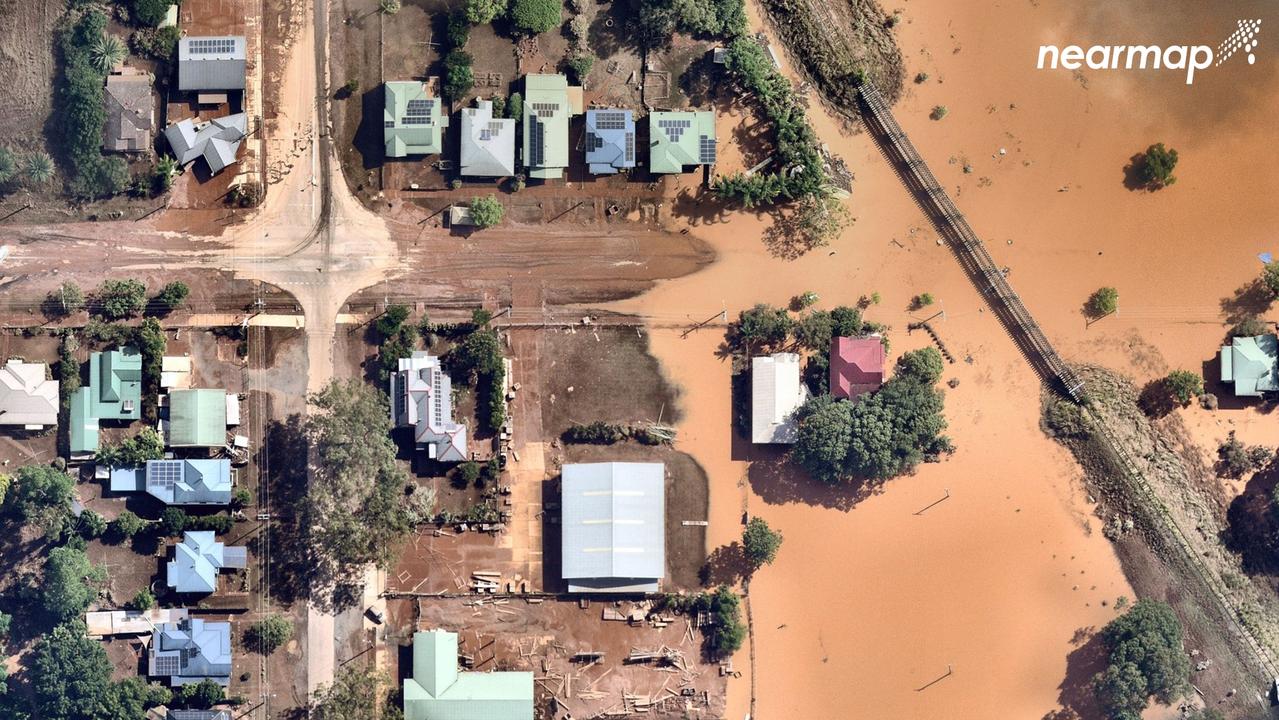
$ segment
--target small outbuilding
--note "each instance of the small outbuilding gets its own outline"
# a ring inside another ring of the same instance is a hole
[[[562,532],[562,576],[570,593],[640,593],[657,592],[665,571],[665,471],[662,463],[602,462],[563,465],[561,482]]]
[[[792,444],[797,440],[798,428],[795,413],[810,397],[807,388],[801,379],[800,355],[792,353],[776,353],[772,355],[752,357],[752,442],[756,444]]]

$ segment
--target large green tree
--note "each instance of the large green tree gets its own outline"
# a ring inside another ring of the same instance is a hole
[[[146,707],[164,699],[165,694],[156,686],[149,686],[137,677],[118,683],[110,681],[113,668],[101,643],[87,637],[84,626],[77,621],[56,627],[37,644],[33,654],[30,673],[33,695],[39,718],[43,720],[142,720]]]
[[[22,519],[40,527],[48,534],[56,534],[62,526],[69,511],[69,505],[73,496],[75,481],[70,475],[51,466],[45,465],[30,465],[18,469],[13,485],[6,496]]]
[[[1156,143],[1148,148],[1143,155],[1139,170],[1140,178],[1149,189],[1159,189],[1175,183],[1177,178],[1172,174],[1178,162],[1178,152],[1174,149],[1168,148],[1162,143]]]
[[[1094,678],[1094,688],[1101,703],[1113,720],[1138,717],[1152,695],[1160,703],[1170,704],[1189,688],[1190,661],[1183,647],[1183,629],[1171,606],[1158,601],[1140,599],[1128,612],[1112,621],[1102,630],[1101,637],[1109,653],[1108,667]]]
[[[830,483],[838,481],[845,473],[844,468],[852,432],[851,403],[834,399],[828,395],[818,395],[810,399],[799,411],[799,433],[792,451],[794,459],[815,479]]]
[[[478,228],[489,228],[501,222],[505,209],[493,194],[487,196],[474,198],[470,204],[470,210],[473,221]]]
[[[794,326],[794,322],[785,309],[757,303],[754,307],[740,313],[736,329],[738,337],[750,347],[762,346],[766,347],[780,345],[786,342]]]
[[[246,632],[246,645],[265,655],[269,655],[289,641],[294,636],[294,628],[292,623],[282,615],[272,614],[251,624]]]
[[[516,28],[521,31],[532,34],[544,33],[558,26],[560,22],[562,3],[558,0],[513,0],[510,11],[510,18]]]
[[[762,518],[752,517],[743,530],[743,546],[747,560],[756,568],[773,562],[783,541],[781,533],[774,530]]]
[[[146,289],[144,284],[139,281],[131,279],[106,280],[99,287],[97,293],[98,299],[101,303],[101,313],[105,318],[113,320],[131,317],[142,311],[146,304]]]
[[[306,432],[312,451],[310,480],[306,497],[306,513],[317,567],[330,578],[359,578],[363,564],[373,563],[389,567],[399,540],[410,530],[405,499],[409,478],[395,462],[396,448],[389,436],[391,425],[386,397],[378,390],[355,380],[334,381],[309,399],[314,410],[307,418]]]
[[[386,720],[387,711],[397,711],[386,702],[388,679],[374,670],[350,665],[339,672],[331,684],[322,686],[312,694],[307,716],[312,720]]]
[[[479,25],[491,23],[497,17],[505,13],[507,8],[507,0],[466,0],[465,13],[467,20],[473,24]]]
[[[92,564],[82,549],[71,546],[60,546],[51,551],[46,561],[42,585],[44,606],[47,612],[60,621],[66,621],[81,615],[97,596],[97,586],[106,579],[104,570]]]

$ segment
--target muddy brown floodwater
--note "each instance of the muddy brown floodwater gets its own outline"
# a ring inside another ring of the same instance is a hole
[[[757,717],[1038,718],[1057,707],[1070,653],[1082,636],[1113,618],[1115,598],[1133,595],[1080,485],[1080,472],[1069,456],[1038,431],[1038,381],[866,135],[842,135],[829,115],[813,112],[817,133],[855,170],[854,225],[830,246],[793,261],[772,257],[760,239],[770,220],[739,212],[726,220],[672,219],[716,247],[716,264],[615,306],[652,322],[652,349],[683,393],[679,446],[707,469],[712,486],[710,545],[738,538],[742,509],[764,517],[786,537],[778,561],[758,573],[750,589],[757,635]],[[1226,326],[1225,299],[1260,271],[1256,253],[1279,249],[1272,236],[1279,212],[1273,201],[1279,177],[1262,148],[1277,106],[1275,50],[1263,38],[1255,66],[1237,59],[1200,75],[1191,87],[1176,73],[1038,71],[1034,66],[1039,44],[1218,44],[1242,17],[1261,17],[1261,3],[1082,3],[910,1],[897,30],[910,78],[926,71],[928,82],[909,85],[895,112],[903,125],[1067,359],[1100,362],[1148,380],[1178,366],[1212,373],[1211,358]],[[703,319],[724,308],[731,316],[757,302],[780,304],[809,289],[829,308],[878,290],[883,300],[867,317],[891,325],[892,355],[925,345],[927,337],[907,334],[909,297],[927,290],[946,314],[934,325],[959,362],[947,367],[947,416],[958,451],[952,458],[891,482],[870,498],[839,497],[767,462],[731,435],[730,365],[715,355],[721,332],[709,328],[686,337],[656,326]],[[1161,140],[1181,153],[1177,185],[1155,194],[1126,189],[1124,167],[1132,155]],[[1088,294],[1103,284],[1119,288],[1121,313],[1088,327],[1079,311]],[[745,677],[730,687],[730,719],[742,718],[749,707],[749,683]],[[1244,429],[1260,425],[1256,411],[1239,408],[1232,417]],[[927,118],[935,104],[950,110],[940,123]],[[724,117],[721,138],[742,120]],[[736,664],[749,667],[745,649]]]

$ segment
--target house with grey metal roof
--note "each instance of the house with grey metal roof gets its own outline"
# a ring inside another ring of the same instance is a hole
[[[390,375],[388,392],[391,399],[391,419],[396,427],[414,427],[415,448],[426,453],[429,459],[445,462],[463,462],[469,457],[467,447],[467,428],[453,419],[451,379],[441,366],[440,358],[423,351],[415,351],[411,357],[399,359],[398,371]]]
[[[476,100],[476,107],[461,110],[460,172],[462,176],[481,177],[507,177],[515,174],[515,120],[507,118],[493,118],[491,100]]]
[[[563,465],[561,481],[562,532],[562,578],[567,581],[569,593],[636,593],[657,592],[665,571],[665,471],[662,463],[605,462]]]
[[[448,116],[442,112],[442,99],[428,95],[426,84],[418,81],[389,81],[384,84],[384,132],[385,156],[398,158],[413,155],[438,154],[442,152],[442,142],[443,130],[448,126]]]
[[[225,506],[231,502],[234,477],[230,459],[224,458],[204,459],[164,459],[147,461],[143,467],[126,467],[112,468],[109,477],[110,491],[118,493],[145,491],[167,505],[206,505]]]
[[[209,679],[224,687],[229,686],[232,666],[231,626],[229,622],[212,622],[199,618],[189,618],[158,626],[153,633],[148,655],[148,677],[166,678],[171,686],[176,687]]]
[[[403,681],[403,708],[404,720],[534,720],[534,676],[530,671],[460,672],[458,665],[458,638],[457,633],[436,629],[414,633],[412,648],[412,676]]]
[[[219,572],[224,569],[244,569],[247,565],[247,548],[240,546],[228,547],[216,540],[214,531],[186,531],[182,542],[174,545],[174,559],[167,563],[167,585],[178,592],[208,594],[216,591]]]
[[[654,112],[649,115],[650,159],[650,170],[655,173],[670,174],[680,173],[690,166],[715,164],[716,156],[715,114],[709,111],[690,112]]]
[[[244,90],[246,81],[246,39],[242,36],[191,36],[181,38],[178,47],[178,61],[179,89],[183,91],[222,90]]]
[[[636,138],[634,118],[631,110],[615,109],[593,109],[586,112],[586,129],[585,142],[586,158],[591,174],[613,174],[619,171],[635,167],[635,146]]]
[[[246,134],[247,120],[245,113],[238,113],[197,124],[191,119],[184,119],[166,128],[165,136],[178,163],[185,166],[203,156],[212,174],[216,174],[234,162]]]
[[[793,353],[776,353],[769,356],[752,357],[752,442],[758,444],[792,444],[797,440],[798,426],[795,413],[809,398],[807,386],[801,381],[800,356]]]
[[[1235,397],[1259,397],[1267,393],[1279,392],[1279,338],[1274,333],[1250,337],[1234,337],[1229,345],[1223,346],[1220,351],[1221,381],[1225,383],[1233,383]]]
[[[48,379],[48,366],[44,363],[29,363],[17,358],[10,358],[0,370],[0,426],[18,426],[26,430],[38,430],[57,425],[60,405],[59,394],[59,381]]]
[[[129,74],[112,74],[107,77],[104,94],[105,118],[103,130],[103,147],[105,151],[131,153],[148,151],[151,147],[156,126],[155,98],[152,87],[151,74],[134,72]]]

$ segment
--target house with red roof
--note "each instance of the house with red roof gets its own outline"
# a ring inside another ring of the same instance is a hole
[[[829,361],[829,382],[831,396],[837,399],[854,399],[865,393],[875,391],[882,385],[884,378],[885,351],[879,336],[862,338],[836,337],[832,339]]]

